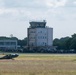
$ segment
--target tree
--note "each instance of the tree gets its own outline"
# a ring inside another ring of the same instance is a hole
[[[53,45],[58,47],[58,49],[64,49],[65,50],[70,48],[68,47],[70,43],[69,39],[71,38],[69,37],[63,37],[65,38],[57,39],[58,38],[54,39],[53,44]]]
[[[27,37],[22,40],[18,40],[18,45],[20,45],[22,47],[27,45]]]
[[[71,42],[70,49],[74,49],[76,52],[76,37],[75,37],[73,38],[72,38]]]
[[[57,49],[60,49],[60,40],[57,38],[53,40],[53,46],[57,46]]]

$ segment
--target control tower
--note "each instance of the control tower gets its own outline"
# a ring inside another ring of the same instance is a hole
[[[46,21],[44,20],[42,21],[33,21],[29,22],[30,24],[30,28],[29,26],[27,33],[28,31],[28,46],[31,47],[37,47],[44,46],[42,47],[48,46],[52,46],[53,44],[53,28],[47,27],[46,25]]]
[[[46,24],[46,21],[44,20],[42,21],[31,21],[30,23],[30,27],[33,28],[45,28]]]

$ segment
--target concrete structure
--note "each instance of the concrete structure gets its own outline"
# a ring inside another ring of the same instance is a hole
[[[28,29],[28,46],[31,47],[45,46],[52,46],[53,44],[53,28],[46,27],[46,21],[45,20],[41,22],[39,22],[35,21],[37,22],[34,21],[30,22],[30,27]]]
[[[12,49],[16,50],[17,48],[17,40],[15,39],[10,39],[12,38],[8,39],[4,38],[6,39],[0,39],[0,49],[4,49],[2,50],[6,49],[4,50]]]

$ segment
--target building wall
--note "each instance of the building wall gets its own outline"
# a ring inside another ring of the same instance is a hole
[[[52,46],[53,44],[53,28],[47,28],[47,38],[48,46]]]
[[[31,46],[35,46],[36,44],[36,29],[32,28],[28,28],[28,45]]]
[[[45,28],[36,28],[36,35],[37,41],[36,39],[37,46],[46,46],[47,44],[47,29]]]
[[[29,28],[28,31],[28,45],[31,46],[52,46],[53,42],[53,28]]]
[[[17,40],[0,40],[0,49],[17,49]]]

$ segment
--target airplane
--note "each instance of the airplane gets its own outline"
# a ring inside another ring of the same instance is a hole
[[[1,59],[11,59],[15,58],[19,56],[18,54],[8,54],[0,58]]]

